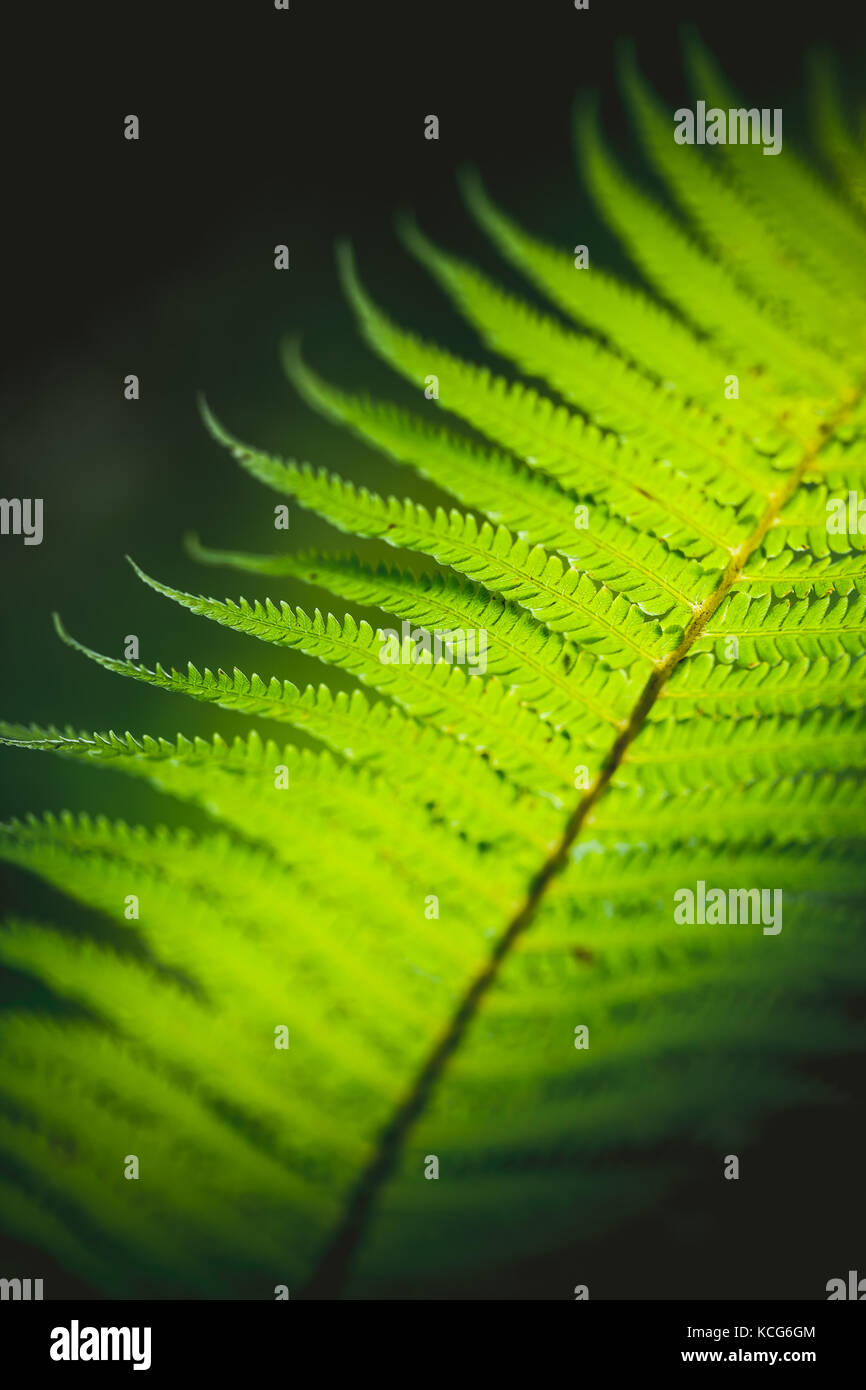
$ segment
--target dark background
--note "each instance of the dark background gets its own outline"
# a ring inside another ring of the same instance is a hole
[[[866,12],[848,3],[617,4],[594,0],[584,13],[567,0],[384,2],[380,0],[293,0],[287,13],[262,0],[223,4],[156,4],[39,7],[27,19],[3,20],[3,375],[0,397],[1,495],[45,498],[45,540],[36,548],[8,536],[0,541],[3,628],[0,717],[160,734],[249,731],[241,717],[174,700],[108,675],[58,644],[49,616],[56,607],[75,637],[119,657],[126,634],[138,634],[144,663],[229,665],[316,682],[322,669],[303,656],[273,654],[177,609],[141,586],[122,558],[127,551],[160,579],[197,591],[263,596],[266,585],[193,565],[180,542],[191,528],[216,547],[272,550],[274,497],[240,473],[203,432],[194,402],[200,388],[232,431],[266,447],[402,492],[400,472],[308,412],[282,377],[276,347],[284,332],[300,332],[311,363],[339,384],[408,402],[410,390],[362,347],[335,280],[333,242],[347,235],[374,296],[406,325],[482,359],[475,340],[394,236],[393,213],[408,206],[436,239],[509,277],[464,214],[453,174],[463,163],[477,164],[494,196],[525,225],[568,246],[584,240],[603,263],[632,274],[599,224],[574,173],[568,118],[579,86],[601,89],[605,130],[627,160],[632,148],[615,85],[615,41],[633,36],[642,68],[673,106],[689,99],[677,48],[681,25],[693,23],[752,105],[785,107],[785,140],[794,140],[803,112],[803,55],[826,44],[843,57],[846,88],[862,100]],[[695,1184],[640,1224],[581,1254],[580,1266],[594,1268],[593,1297],[822,1297],[824,1282],[866,1256],[862,1222],[863,1062],[853,1058],[824,1072],[848,1103],[827,1114],[778,1118],[758,1133],[747,1163],[755,1182]],[[71,806],[151,822],[197,819],[145,789],[50,758],[1,750],[0,816]],[[489,1286],[455,1287],[455,1297],[567,1297],[573,1283],[574,1251],[501,1272]],[[44,887],[15,872],[0,879],[11,910],[75,921],[77,915]],[[328,538],[328,529],[292,508],[291,547]],[[15,1272],[46,1275],[49,1261],[17,1247]],[[31,997],[32,985],[7,974],[0,999]],[[123,400],[123,377],[132,371],[141,378],[141,400]],[[123,140],[123,117],[132,112],[142,121],[138,143]],[[290,245],[291,270],[273,270],[274,244]],[[439,142],[422,138],[427,113],[440,116]],[[52,1291],[79,1289],[54,1270]],[[299,597],[306,608],[327,600],[314,591]]]

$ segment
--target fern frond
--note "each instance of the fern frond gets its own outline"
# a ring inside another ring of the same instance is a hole
[[[726,506],[692,489],[671,462],[601,429],[520,383],[512,385],[396,328],[380,313],[362,287],[349,254],[344,252],[341,262],[344,284],[369,344],[394,367],[419,387],[431,372],[444,385],[440,403],[533,467],[538,467],[581,494],[599,495],[616,514],[688,553],[716,558],[748,533],[751,514],[740,519],[733,506]]]
[[[737,716],[805,712],[815,708],[858,708],[866,692],[866,665],[845,655],[831,661],[824,657],[807,657],[775,663],[759,662],[748,668],[728,663],[717,663],[706,653],[683,660],[649,716],[653,720],[671,717],[682,718],[711,714]]]
[[[866,157],[853,136],[840,102],[836,78],[829,55],[825,52],[813,58],[812,67],[812,89],[816,131],[821,146],[850,198],[862,211],[866,211]]]
[[[865,801],[863,775],[828,774],[750,779],[755,765],[766,765],[777,751],[770,742],[767,750],[755,748],[753,765],[744,767],[741,775],[730,779],[737,791],[738,830],[743,839],[750,835],[764,843],[810,843],[814,840],[816,819],[820,818],[823,835],[852,842],[860,840]],[[680,795],[651,795],[647,786],[613,789],[592,823],[601,843],[616,846],[624,836],[659,847],[680,833],[685,816],[691,834],[709,843],[727,844],[731,835],[723,814],[733,788],[713,786],[704,761],[706,780],[698,795],[682,796],[684,777],[676,788]],[[821,754],[821,761],[844,757],[854,740],[840,738]],[[863,740],[861,729],[856,763],[861,763]],[[691,777],[700,783],[699,773],[692,768]],[[724,757],[717,749],[716,758]]]
[[[772,715],[762,718],[709,719],[698,717],[679,724],[665,719],[649,725],[627,754],[618,771],[613,787],[625,784],[650,792],[661,790],[672,792],[716,786],[743,787],[760,778],[782,777],[795,765],[799,773],[861,768],[866,754],[866,722],[860,709],[849,711],[817,708],[794,716]]]
[[[665,212],[633,188],[604,148],[592,111],[586,107],[579,113],[576,130],[581,165],[603,212],[626,245],[633,259],[665,298],[674,302],[688,321],[708,335],[746,373],[759,372],[777,397],[793,391],[800,399],[794,418],[806,420],[823,401],[836,398],[847,382],[846,372],[824,355],[797,342],[786,329],[738,287],[728,268],[704,254]]]
[[[730,1152],[770,1110],[837,1098],[802,1065],[807,1055],[833,1058],[866,1044],[844,1001],[865,987],[863,876],[866,787],[866,561],[857,500],[866,487],[863,171],[825,69],[818,77],[818,134],[842,181],[841,196],[794,154],[766,160],[744,145],[694,151],[673,143],[667,112],[626,55],[622,82],[651,163],[672,199],[666,210],[623,174],[585,100],[575,121],[582,176],[648,284],[635,289],[594,263],[578,271],[566,246],[546,243],[498,209],[474,174],[462,179],[468,207],[496,248],[554,307],[545,311],[403,222],[403,240],[490,348],[534,384],[486,369],[393,322],[368,293],[345,247],[338,268],[365,342],[419,391],[414,411],[335,388],[288,345],[283,366],[305,404],[455,499],[449,510],[371,491],[330,471],[240,443],[202,406],[208,431],[246,472],[351,537],[403,552],[382,565],[380,548],[252,554],[188,543],[195,560],[269,578],[284,598],[214,598],[168,586],[133,566],[149,588],[196,615],[290,653],[333,667],[346,690],[189,665],[185,671],[103,655],[56,629],[66,645],[111,673],[255,720],[249,736],[163,737],[7,722],[0,743],[123,774],[170,798],[199,829],[150,827],[69,812],[13,819],[0,827],[0,860],[41,879],[85,909],[70,926],[13,918],[0,926],[0,965],[42,983],[54,1005],[0,1009],[1,1200],[7,1228],[97,1285],[122,1296],[266,1297],[288,1278],[308,1298],[450,1290],[451,1282],[615,1227],[683,1180],[683,1153]],[[703,98],[738,104],[705,53],[687,46]],[[297,585],[325,589],[350,608],[342,617],[298,606]],[[141,1183],[116,1181],[129,1150],[141,1158]],[[477,637],[473,661],[441,642],[456,633]],[[676,911],[709,890],[720,916]]]
[[[864,652],[866,601],[863,597],[811,597],[772,603],[769,594],[759,597],[738,593],[727,597],[692,648],[694,652],[715,649],[721,660],[725,657],[724,646],[733,637],[737,641],[737,660],[749,664],[756,661],[779,662],[805,657],[812,659],[822,656],[832,660],[846,653],[856,658]]]
[[[392,545],[420,551],[484,586],[489,591],[514,600],[545,624],[591,646],[610,666],[626,666],[638,659],[655,661],[678,644],[685,610],[673,606],[666,614],[666,626],[645,616],[639,605],[592,582],[587,575],[537,546],[513,537],[505,527],[478,523],[472,515],[437,508],[432,516],[424,506],[379,497],[334,477],[328,479],[329,505],[321,511],[333,522],[339,516],[359,535],[380,537]],[[248,469],[302,502],[310,493],[309,485],[297,486],[297,468],[233,444],[233,450]]]
[[[494,677],[487,684],[479,677],[466,677],[459,668],[447,665],[384,665],[378,655],[383,649],[369,623],[357,623],[348,615],[342,627],[333,616],[312,615],[281,605],[211,600],[182,593],[148,579],[152,587],[199,615],[270,642],[296,648],[333,665],[342,666],[363,681],[391,695],[408,710],[446,732],[460,731],[460,735],[525,785],[536,784],[545,771],[561,789],[571,767],[569,736],[551,728]],[[166,673],[160,666],[152,673],[138,663],[101,656],[66,636],[67,643],[109,670],[169,689],[181,689],[183,678],[176,672]],[[210,680],[196,682],[207,698],[222,697],[232,678],[210,674]],[[253,692],[254,701],[280,704],[280,696],[262,682],[262,690]]]
[[[792,225],[798,228],[796,252],[819,282],[827,279],[841,299],[866,299],[863,256],[866,251],[866,230],[853,217],[842,199],[834,195],[793,150],[785,149],[785,160],[761,159],[759,168],[746,146],[730,145],[720,148],[732,174],[782,240],[789,240]],[[685,57],[695,86],[712,101],[727,107],[739,107],[743,104],[703,46],[694,37],[685,45]]]
[[[547,719],[566,721],[575,704],[581,706],[586,698],[579,682],[589,663],[582,661],[578,650],[560,634],[549,631],[511,603],[503,601],[449,575],[417,575],[380,566],[376,571],[350,556],[316,554],[269,557],[208,550],[194,541],[190,547],[192,555],[206,563],[227,565],[247,572],[294,577],[312,585],[319,585],[340,598],[381,609],[405,620],[443,631],[463,630],[466,623],[487,633],[486,671],[507,679]]]
[[[463,175],[463,188],[468,207],[501,252],[571,318],[591,328],[612,343],[647,374],[669,389],[674,389],[705,406],[716,408],[719,402],[719,383],[724,381],[729,365],[724,355],[653,299],[594,266],[591,275],[575,276],[572,256],[529,235],[495,206],[482,187],[481,180],[474,172]],[[761,378],[750,379],[750,395],[757,394],[759,401],[741,400],[735,416],[725,423],[759,442],[768,454],[779,452],[786,428],[779,418],[786,409],[781,398],[768,397]]]
[[[762,495],[772,487],[773,473],[762,457],[749,451],[725,421],[684,402],[585,335],[577,336],[500,290],[478,272],[438,250],[415,229],[403,239],[474,324],[479,327],[486,342],[531,375],[543,378],[566,400],[579,405],[595,423],[635,440],[653,457],[662,456],[676,464],[678,471],[700,483],[720,506],[753,501],[753,494]],[[735,477],[742,483],[738,494]]]
[[[744,198],[708,165],[698,147],[674,145],[666,113],[639,74],[632,58],[624,66],[623,85],[647,152],[700,232],[702,241],[733,269],[740,281],[754,298],[765,303],[771,296],[784,322],[799,341],[814,350],[824,364],[843,349],[848,379],[853,382],[862,374],[865,359],[862,354],[850,355],[850,343],[863,316],[848,296],[839,295],[804,267],[797,256],[788,225],[783,238],[779,219],[769,226]],[[837,391],[843,388],[845,378],[840,374]]]
[[[590,575],[618,592],[625,591],[648,612],[666,613],[674,603],[693,607],[712,590],[714,576],[594,505],[590,526],[577,528],[575,493],[570,496],[552,483],[502,453],[481,449],[468,441],[429,426],[413,416],[376,403],[347,396],[329,387],[293,352],[286,357],[287,373],[308,402],[327,416],[355,429],[362,437],[398,461],[409,464],[463,502],[483,512],[490,520],[508,525],[524,539],[555,548]]]

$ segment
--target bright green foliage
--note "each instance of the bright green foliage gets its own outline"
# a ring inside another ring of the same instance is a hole
[[[838,189],[791,151],[766,159],[759,146],[682,147],[672,141],[672,119],[628,58],[622,82],[649,160],[671,196],[663,206],[620,168],[587,104],[575,124],[580,174],[644,280],[641,289],[540,240],[495,203],[474,174],[462,181],[471,214],[539,296],[525,300],[404,222],[403,240],[500,360],[494,373],[411,332],[380,307],[344,248],[341,277],[367,343],[418,390],[412,411],[339,390],[287,346],[285,368],[307,403],[455,499],[450,510],[377,494],[329,472],[235,440],[204,406],[210,433],[256,479],[350,535],[384,541],[403,553],[388,567],[340,550],[252,556],[190,544],[199,561],[246,573],[245,597],[192,596],[136,570],[156,592],[216,623],[317,659],[364,689],[300,688],[274,675],[164,669],[99,655],[58,629],[66,643],[112,672],[261,720],[248,739],[174,740],[4,724],[4,741],[136,776],[214,818],[213,835],[147,830],[64,813],[5,825],[0,853],[114,922],[112,944],[34,921],[8,921],[0,934],[1,963],[35,975],[71,1007],[63,1018],[11,1009],[4,1018],[2,1202],[7,1225],[107,1292],[271,1296],[276,1284],[327,1295],[448,1287],[448,1278],[614,1226],[679,1175],[646,1152],[657,1140],[693,1140],[695,1161],[720,1167],[765,1110],[817,1094],[798,1061],[862,1041],[843,1020],[838,991],[866,984],[862,947],[866,542],[827,528],[827,505],[866,485],[866,238],[863,152],[848,129],[826,66],[817,69],[817,131]],[[673,894],[701,880],[710,888],[783,890],[784,926],[677,924]],[[487,633],[485,665],[382,661],[384,630],[401,625]],[[701,49],[689,48],[697,97],[740,106]],[[305,611],[302,586],[315,585],[383,619]],[[122,1179],[125,1154],[140,1157],[140,1181]],[[286,744],[287,725],[313,746]]]

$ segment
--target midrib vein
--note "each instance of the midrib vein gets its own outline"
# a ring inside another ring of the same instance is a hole
[[[717,588],[694,614],[679,646],[652,670],[626,724],[614,742],[594,782],[574,807],[559,841],[530,882],[524,901],[497,939],[486,962],[465,991],[446,1028],[422,1064],[410,1088],[381,1133],[374,1154],[352,1190],[337,1229],[300,1296],[304,1298],[337,1299],[348,1277],[352,1257],[362,1236],[375,1199],[396,1163],[404,1138],[425,1108],[452,1055],[459,1047],[482,1002],[513,947],[533,921],[551,884],[567,865],[572,848],[591,810],[603,795],[627,751],[645,723],[648,714],[675,669],[704,630],[748,562],[837,429],[862,400],[866,383],[843,403],[824,427],[821,438],[810,448],[779,490],[768,495],[768,504],[753,533],[734,551]]]

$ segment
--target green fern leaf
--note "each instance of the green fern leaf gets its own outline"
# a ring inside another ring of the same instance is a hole
[[[448,1291],[457,1280],[617,1227],[682,1178],[682,1143],[709,1161],[747,1142],[764,1113],[831,1097],[802,1062],[864,1044],[841,1000],[866,984],[862,932],[866,740],[866,564],[856,496],[866,483],[866,268],[862,156],[847,129],[827,67],[816,69],[816,133],[841,184],[830,186],[793,153],[768,161],[744,144],[699,150],[674,144],[668,114],[626,53],[621,82],[649,159],[678,212],[638,189],[606,145],[591,101],[580,104],[575,129],[582,177],[648,286],[639,289],[525,230],[467,173],[461,185],[474,221],[550,307],[515,294],[402,219],[401,238],[501,365],[463,359],[391,319],[364,285],[348,247],[339,250],[339,272],[366,343],[419,392],[414,410],[344,391],[318,375],[293,340],[282,354],[289,379],[309,407],[446,494],[453,507],[379,494],[325,469],[240,443],[202,406],[210,435],[246,472],[360,543],[348,553],[321,548],[255,555],[188,542],[194,559],[275,587],[246,599],[191,594],[135,570],[154,592],[218,626],[271,644],[274,675],[154,665],[103,655],[56,628],[69,648],[107,671],[256,721],[247,736],[163,737],[9,722],[0,726],[2,743],[129,776],[186,809],[189,828],[146,827],[75,813],[29,815],[0,827],[0,857],[86,908],[86,925],[11,918],[0,928],[0,964],[41,981],[63,1010],[4,1008],[0,1204],[8,1231],[48,1252],[96,1289],[124,1296],[271,1297],[276,1284],[312,1298]],[[738,105],[707,54],[690,40],[686,57],[703,97]],[[278,673],[285,649],[333,668],[336,684],[300,687]],[[339,618],[302,602],[297,586],[324,589],[352,608]],[[120,1177],[130,1150],[141,1160],[137,1184]]]

